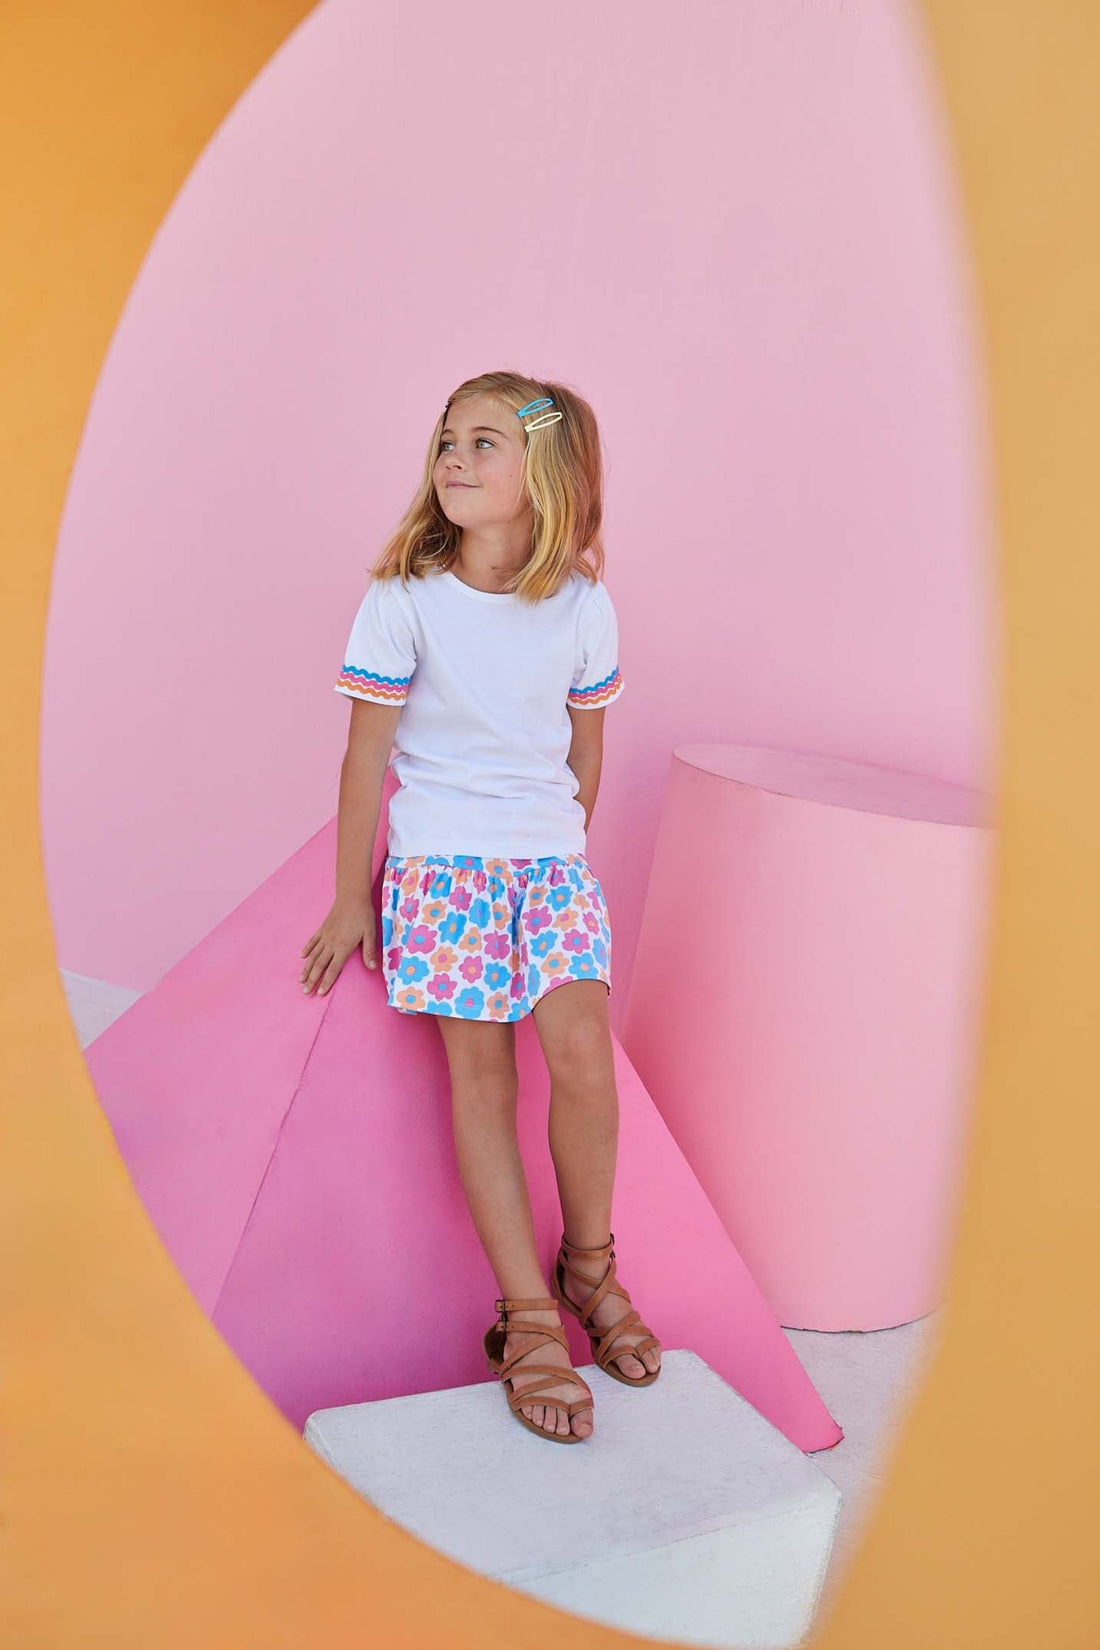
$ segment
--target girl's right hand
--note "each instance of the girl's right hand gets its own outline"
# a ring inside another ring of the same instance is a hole
[[[305,993],[326,994],[338,977],[346,961],[357,946],[361,946],[364,964],[370,969],[376,969],[376,921],[373,907],[368,900],[364,907],[334,904],[321,926],[305,945],[300,955],[307,959],[299,977]]]

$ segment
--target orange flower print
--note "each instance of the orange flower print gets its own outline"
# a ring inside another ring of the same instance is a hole
[[[438,924],[443,920],[447,910],[447,902],[440,898],[433,898],[424,903],[421,913],[422,921]]]
[[[479,951],[481,944],[481,936],[476,927],[468,930],[458,943],[460,949],[468,953]]]
[[[395,1003],[398,1008],[410,1012],[423,1011],[426,1005],[426,998],[423,991],[414,986],[407,986],[396,992]]]
[[[508,995],[500,990],[491,994],[487,1000],[487,1007],[492,1017],[498,1019],[507,1019],[510,1005]]]
[[[448,973],[454,968],[458,960],[458,952],[451,946],[444,944],[438,947],[432,958],[432,966],[437,972]]]
[[[560,952],[556,952],[542,963],[542,974],[553,977],[567,970],[567,961]]]
[[[488,875],[503,878],[508,874],[510,868],[506,859],[500,858],[491,858],[484,861],[484,870]]]

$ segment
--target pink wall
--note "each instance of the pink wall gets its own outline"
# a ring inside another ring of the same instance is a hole
[[[328,0],[300,28],[247,93],[200,160],[156,238],[120,322],[90,412],[59,538],[45,667],[42,796],[47,871],[62,966],[145,989],[334,813],[349,707],[330,688],[369,562],[409,498],[438,406],[460,378],[504,364],[573,382],[596,406],[609,454],[606,578],[619,610],[626,693],[608,714],[606,771],[588,849],[611,903],[621,1012],[672,746],[722,739],[830,753],[964,782],[988,775],[994,645],[973,308],[945,135],[916,23],[905,6],[699,4],[671,14],[653,0],[465,10]]]

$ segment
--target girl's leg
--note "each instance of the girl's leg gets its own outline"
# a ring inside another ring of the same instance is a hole
[[[551,1079],[549,1141],[557,1178],[566,1240],[579,1248],[597,1248],[608,1243],[618,1140],[619,1111],[608,1010],[608,990],[600,980],[577,980],[553,987],[534,1004],[533,1015]],[[650,1347],[638,1357],[626,1352],[614,1361],[625,1375],[636,1378],[660,1367],[660,1352]],[[607,1295],[595,1311],[594,1326],[609,1329],[625,1312],[621,1297]],[[623,1340],[627,1345],[643,1338],[640,1331],[624,1331]],[[576,1282],[566,1291],[573,1299]]]
[[[435,1016],[446,1050],[451,1079],[453,1128],[459,1170],[473,1222],[504,1298],[521,1299],[549,1296],[549,1287],[539,1267],[528,1191],[519,1152],[516,1122],[518,1082],[514,1050],[514,1024]],[[565,1413],[543,1403],[533,1403],[522,1411],[547,1431],[569,1432],[571,1420]],[[566,1349],[550,1344],[532,1347],[531,1362],[571,1367]],[[557,1307],[551,1310],[524,1310],[514,1322],[560,1325]],[[569,1404],[577,1399],[577,1387],[567,1382],[543,1394]],[[593,1430],[591,1410],[572,1417],[572,1430],[585,1437]],[[532,1344],[529,1336],[509,1335],[505,1342],[507,1356]],[[509,1378],[517,1392],[524,1386],[521,1362]]]

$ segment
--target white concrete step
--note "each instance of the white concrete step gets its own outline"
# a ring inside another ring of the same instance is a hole
[[[832,1480],[690,1350],[664,1351],[661,1378],[649,1388],[630,1390],[591,1365],[577,1367],[595,1395],[597,1429],[589,1440],[570,1446],[540,1440],[514,1421],[498,1382],[315,1411],[304,1428],[305,1441],[384,1515],[466,1567],[569,1611],[617,1628],[685,1644],[746,1650],[788,1650],[808,1634],[825,1577],[841,1496]]]

